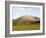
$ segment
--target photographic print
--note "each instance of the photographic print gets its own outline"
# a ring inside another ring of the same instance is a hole
[[[13,7],[12,12],[13,10],[12,15],[12,31],[16,31],[29,30],[40,30],[40,8],[38,7],[27,7],[29,6],[25,7],[24,8],[24,4],[21,8],[21,6],[13,6],[12,9]]]
[[[31,3],[31,2],[22,2],[21,3],[16,1],[16,2],[14,1],[14,2],[6,2],[6,9],[8,10],[6,11],[7,13],[6,13],[6,17],[7,19],[6,19],[6,24],[8,25],[6,27],[7,29],[6,30],[8,31],[6,33],[8,33],[8,35],[6,34],[7,36],[17,36],[18,35],[18,36],[23,36],[24,35],[26,36],[26,35],[33,35],[33,34],[36,34],[37,35],[37,34],[43,34],[44,33],[44,30],[43,29],[44,29],[44,24],[43,23],[44,21],[43,20],[44,20],[43,15],[44,13],[43,12],[44,12],[44,4],[43,3]],[[9,35],[10,34],[10,35]],[[12,35],[11,35],[12,34]]]

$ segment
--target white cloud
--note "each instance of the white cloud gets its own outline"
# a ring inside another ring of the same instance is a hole
[[[24,11],[26,9],[24,8],[17,7],[14,9]]]

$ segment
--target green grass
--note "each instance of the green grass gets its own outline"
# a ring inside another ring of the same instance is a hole
[[[31,25],[15,25],[11,28],[13,28],[12,31],[16,31],[27,30],[40,30],[40,24],[33,24]]]

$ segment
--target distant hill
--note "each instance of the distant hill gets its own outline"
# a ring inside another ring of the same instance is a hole
[[[20,25],[25,24],[23,25],[28,24],[26,25],[37,23],[35,24],[39,23],[38,24],[40,23],[40,18],[32,16],[21,16],[23,17],[19,17],[18,19],[13,19],[13,25],[17,25],[22,24]]]

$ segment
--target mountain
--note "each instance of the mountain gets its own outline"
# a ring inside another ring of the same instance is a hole
[[[13,21],[13,25],[17,25],[22,24],[20,25],[24,24],[28,24],[27,25],[36,23],[40,23],[40,18],[32,16],[23,16],[19,17],[19,18],[15,20],[14,18]]]

